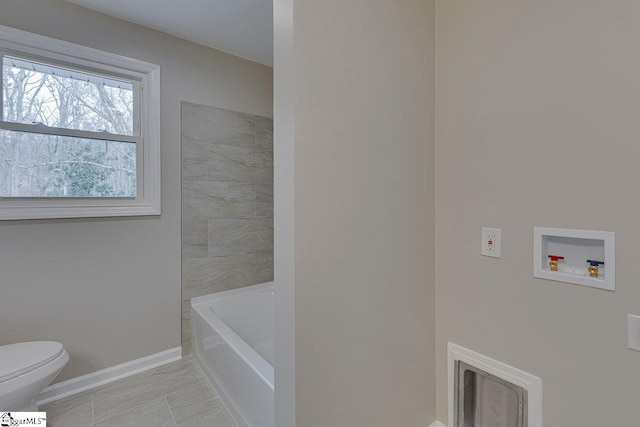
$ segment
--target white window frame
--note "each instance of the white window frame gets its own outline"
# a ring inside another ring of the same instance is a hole
[[[76,197],[26,198],[22,197],[0,198],[0,220],[69,218],[161,215],[161,203],[160,74],[160,66],[149,63],[0,25],[0,52],[26,58],[38,58],[56,64],[65,64],[83,70],[116,78],[124,78],[134,82],[134,100],[136,96],[135,86],[139,86],[140,99],[133,111],[140,114],[134,114],[134,136],[128,137],[119,136],[113,139],[136,143],[136,185],[137,197],[123,197],[85,198]],[[43,126],[36,129],[39,133],[96,138],[100,133],[59,129]],[[34,125],[3,122],[0,116],[0,129],[34,131]],[[102,139],[111,141],[111,134],[106,135]],[[136,128],[139,124],[139,136]]]

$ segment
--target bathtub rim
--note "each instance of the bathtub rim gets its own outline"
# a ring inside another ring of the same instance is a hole
[[[226,299],[244,295],[274,290],[274,282],[263,283],[193,298],[191,300],[191,309],[216,331],[225,341],[254,372],[257,375],[268,385],[271,390],[274,390],[274,367],[262,356],[233,330],[219,317],[214,313],[210,306],[211,303]]]

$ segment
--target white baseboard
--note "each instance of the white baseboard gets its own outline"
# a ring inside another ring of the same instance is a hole
[[[444,424],[438,421],[436,421],[429,427],[447,427]]]
[[[42,405],[85,391],[168,363],[182,359],[182,347],[174,348],[98,371],[55,384],[44,389],[36,398],[38,405]]]

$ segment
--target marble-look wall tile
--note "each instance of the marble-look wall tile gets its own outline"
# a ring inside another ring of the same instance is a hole
[[[182,144],[182,180],[191,180],[195,179],[206,180],[208,172],[208,144],[195,141],[192,143]]]
[[[182,340],[181,344],[182,348],[182,356],[185,357],[193,353],[193,348],[192,339],[185,339],[187,340]]]
[[[258,183],[273,183],[273,150],[255,150],[251,156],[251,167],[249,173],[251,178],[251,182]]]
[[[232,289],[254,284],[254,254],[237,255],[222,257],[192,259],[184,260],[182,268],[182,283],[183,287],[182,298],[185,300],[195,297]]]
[[[189,221],[213,218],[250,218],[255,216],[255,185],[251,184],[201,181],[184,181],[183,186],[183,204],[182,209],[184,221]]]
[[[211,219],[208,223],[208,257],[215,257],[239,254],[249,254],[255,252],[256,232],[256,225],[252,219]]]
[[[255,125],[246,119],[243,114],[219,108],[203,106],[184,102],[182,104],[182,128],[183,142],[205,142],[207,143],[252,148],[255,146]]]
[[[194,219],[192,220],[183,220],[182,225],[182,259],[200,258],[208,256],[208,222],[206,219],[198,220]]]
[[[190,311],[183,311],[182,314],[182,340],[189,340],[191,337],[191,328],[190,315]]]
[[[272,148],[254,149],[239,147],[212,144],[209,148],[207,166],[207,180],[217,182],[241,182],[261,184],[273,183],[273,152]]]
[[[249,148],[220,145],[215,145],[211,144],[209,148],[208,157],[207,179],[211,181],[222,182],[247,182],[252,183],[252,158],[254,150]]]
[[[268,217],[273,218],[274,205],[273,204],[273,184],[256,184],[256,217]]]
[[[186,304],[190,298],[272,280],[273,276],[273,119],[183,102],[182,110],[182,297]],[[182,316],[182,335],[183,355],[191,352],[190,310],[183,303]]]
[[[256,272],[256,283],[263,283],[273,281],[274,277],[274,256],[273,252],[256,252],[256,260],[255,264]]]
[[[255,250],[263,252],[272,252],[274,247],[274,222],[273,218],[257,218],[253,220],[255,224],[256,234]]]
[[[242,116],[247,120],[253,123],[255,127],[256,139],[256,147],[259,149],[264,148],[269,149],[273,149],[273,120],[265,117],[246,115]]]
[[[185,356],[189,355],[191,352],[191,303],[189,299],[182,301],[182,308],[181,312],[182,320],[182,344],[182,355]]]

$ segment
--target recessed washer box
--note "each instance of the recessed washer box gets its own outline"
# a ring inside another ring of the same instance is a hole
[[[534,227],[534,277],[598,288],[615,292],[615,232],[582,230]],[[602,261],[605,265],[599,265],[597,269],[598,277],[591,277],[589,270],[590,265],[588,261]],[[550,255],[565,257],[558,262],[558,271],[552,271],[549,265]]]

